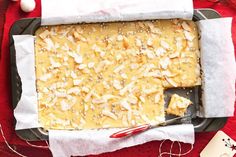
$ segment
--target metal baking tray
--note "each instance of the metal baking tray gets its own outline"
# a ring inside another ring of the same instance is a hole
[[[183,123],[192,123],[194,126],[195,132],[201,132],[216,131],[222,128],[225,124],[227,120],[227,117],[221,118],[200,118],[196,117],[196,112],[201,104],[201,88],[199,85],[198,87],[188,88],[179,88],[167,89],[165,92],[165,98],[166,106],[169,101],[170,97],[173,93],[177,93],[181,95],[190,99],[194,103],[188,108],[188,112],[193,116],[191,118],[183,121]],[[11,77],[12,102],[12,104],[14,109],[20,99],[22,91],[21,84],[21,80],[17,71],[15,52],[14,44],[12,35],[20,35],[27,34],[34,35],[35,31],[40,27],[41,23],[41,18],[27,18],[16,21],[12,26],[10,32],[10,43]],[[32,129],[17,130],[16,133],[19,137],[25,140],[31,141],[44,140],[48,140],[48,132],[42,128],[36,128]],[[198,9],[194,10],[194,14],[193,21],[198,21],[204,19],[209,19],[222,17],[215,10],[209,9]],[[166,115],[166,119],[174,118],[173,116]]]

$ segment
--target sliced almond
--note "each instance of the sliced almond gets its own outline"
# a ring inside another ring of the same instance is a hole
[[[169,55],[170,60],[171,59],[176,58],[178,58],[180,54],[178,53],[180,52],[176,52]]]
[[[143,89],[142,92],[148,95],[151,94],[155,93],[159,90],[158,89],[153,87],[148,89]]]
[[[155,100],[154,101],[155,103],[159,103],[160,99],[160,94],[159,93],[155,95]]]
[[[122,99],[120,102],[120,105],[125,109],[129,111],[130,109],[131,111],[131,106],[130,105],[127,101],[126,99]]]
[[[134,40],[137,42],[135,42],[137,47],[141,47],[142,45],[142,41],[139,39]]]
[[[118,61],[122,59],[122,55],[121,54],[117,54],[116,57],[117,62]]]
[[[150,46],[154,45],[153,44],[153,41],[150,37],[147,41],[147,45]]]
[[[51,67],[55,68],[59,68],[61,65],[59,62],[55,62],[53,58],[50,57],[49,59],[50,61]]]
[[[40,81],[44,81],[44,82],[51,78],[53,76],[51,75],[53,74],[49,73],[47,74],[46,74],[40,77],[39,78]]]
[[[123,40],[123,36],[122,35],[118,35],[117,37],[117,41],[122,41]]]
[[[145,99],[144,96],[139,96],[139,98],[141,101],[141,102],[145,103]]]
[[[94,98],[93,100],[92,98],[92,103],[95,104],[101,104],[106,102],[104,99],[100,98]]]
[[[89,100],[90,100],[93,93],[93,90],[92,90],[85,96],[84,100],[85,102],[89,102]]]
[[[54,48],[54,44],[52,40],[49,38],[45,38],[44,40],[46,43],[47,44],[46,49],[49,51],[53,49]]]
[[[168,70],[165,70],[161,72],[163,76],[168,77],[174,77],[178,75],[179,74],[172,73]]]
[[[64,112],[65,111],[69,110],[71,107],[67,102],[64,101],[66,100],[63,100],[60,102],[61,108]]]
[[[117,120],[118,119],[116,115],[108,110],[107,109],[103,109],[105,110],[102,110],[102,114],[115,120]]]
[[[130,68],[132,69],[136,69],[139,68],[139,64],[135,63],[131,63],[133,64],[130,64]]]
[[[79,64],[82,63],[83,59],[82,56],[81,56],[78,54],[74,52],[68,52],[69,56],[71,56],[73,58],[75,62]]]
[[[81,90],[82,91],[88,93],[89,92],[89,88],[84,86],[83,86]]]
[[[142,76],[147,77],[154,77],[161,78],[162,77],[162,73],[158,70],[155,70],[155,71],[144,73],[144,75]]]
[[[72,70],[70,74],[73,79],[76,79],[77,77],[76,73],[73,71]]]
[[[189,32],[188,31],[184,31],[185,38],[189,41],[193,41],[194,37],[195,39],[194,35],[193,35]]]
[[[105,81],[103,81],[103,85],[105,87],[103,88],[110,89],[110,85]]]
[[[169,49],[170,47],[168,43],[166,41],[162,40],[161,39],[160,44],[164,49]]]
[[[87,66],[89,67],[87,68],[91,68],[94,67],[95,63],[93,62],[89,62]]]
[[[43,39],[47,38],[50,34],[51,33],[47,30],[43,31],[43,32],[38,35]]]
[[[127,74],[123,73],[122,72],[121,76],[123,79],[127,79],[128,78]]]
[[[74,88],[70,88],[67,92],[69,94],[74,94],[78,95],[80,93],[80,89],[77,87],[72,87]]]
[[[178,86],[173,80],[167,77],[165,77],[166,81],[173,86],[176,87]]]
[[[124,126],[128,126],[127,118],[124,114],[122,117],[122,123]]]
[[[150,121],[146,115],[142,114],[141,117],[145,122],[145,123],[150,124]]]
[[[184,21],[183,22],[181,25],[183,28],[185,30],[190,32],[191,30],[190,26]]]
[[[78,66],[78,70],[79,68],[81,70],[86,68],[88,66],[85,64],[81,64]]]
[[[149,50],[148,51],[147,49],[146,54],[149,59],[151,59],[155,58],[155,55],[153,51]]]
[[[170,59],[167,57],[165,58],[161,60],[160,59],[160,64],[163,69],[167,69],[169,64],[170,64]]]
[[[132,104],[137,104],[138,100],[137,97],[132,94],[130,94],[129,96],[128,94],[127,101]]]
[[[164,48],[160,47],[155,50],[156,56],[159,56],[157,57],[162,56],[164,55],[165,52],[166,54],[166,50]]]
[[[118,90],[122,89],[123,88],[120,82],[121,81],[115,80],[113,82],[113,87]]]
[[[115,73],[119,73],[125,66],[126,65],[122,64],[118,66],[112,71]]]
[[[118,92],[120,93],[118,94],[123,95],[129,90],[132,89],[135,83],[135,81],[133,81],[127,85],[122,89]]]

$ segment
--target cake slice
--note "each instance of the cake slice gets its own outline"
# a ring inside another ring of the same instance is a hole
[[[167,109],[166,110],[167,113],[170,114],[178,116],[184,116],[185,113],[189,105],[193,104],[192,103],[189,99],[182,97],[176,94],[172,95],[170,102]]]

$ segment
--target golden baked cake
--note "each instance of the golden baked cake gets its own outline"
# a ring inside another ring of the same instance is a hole
[[[167,109],[166,110],[167,113],[170,114],[178,116],[184,116],[184,115],[187,110],[188,106],[192,104],[192,102],[188,99],[180,96],[176,94],[173,94],[171,98],[170,102]]]
[[[47,129],[88,129],[97,128],[126,127],[148,123],[156,123],[163,122],[165,118],[164,99],[164,91],[166,88],[183,87],[189,87],[200,85],[199,53],[197,27],[194,22],[190,21],[176,20],[156,20],[152,21],[120,22],[95,24],[84,24],[53,26],[45,26],[41,27],[36,31],[35,48],[36,72],[36,83],[38,95],[39,119],[42,126]]]

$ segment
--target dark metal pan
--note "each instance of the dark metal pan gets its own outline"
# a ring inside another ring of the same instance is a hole
[[[191,105],[187,111],[193,116],[189,119],[182,122],[184,123],[192,123],[196,132],[201,132],[216,131],[222,128],[227,121],[227,117],[221,118],[199,118],[195,116],[198,109],[201,104],[200,98],[201,92],[201,87],[186,88],[168,89],[165,92],[165,102],[169,102],[170,96],[174,93],[178,93],[178,94],[188,98],[192,101],[194,105]],[[41,18],[27,18],[16,21],[12,26],[10,32],[10,43],[11,77],[12,102],[12,104],[14,109],[20,99],[22,90],[21,87],[21,80],[17,71],[15,52],[15,50],[12,35],[20,35],[27,34],[34,35],[35,31],[40,27],[41,23]],[[25,140],[31,141],[44,140],[48,140],[48,132],[42,128],[36,128],[32,129],[17,130],[16,132],[19,137]],[[209,9],[196,9],[194,13],[193,21],[198,21],[204,19],[220,18],[220,15],[215,10]],[[166,116],[166,120],[173,118],[173,116]]]

